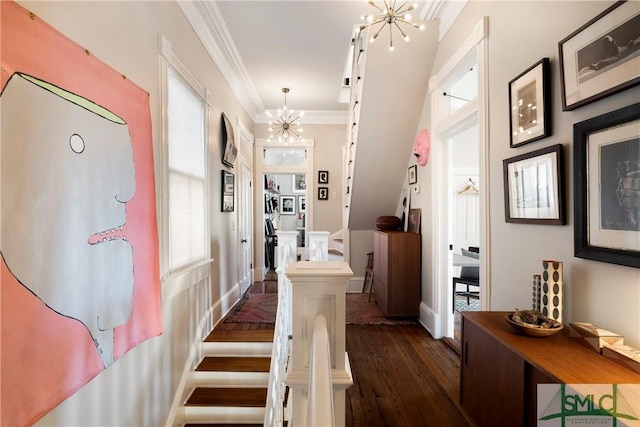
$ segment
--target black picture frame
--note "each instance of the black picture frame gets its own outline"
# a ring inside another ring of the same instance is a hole
[[[545,57],[540,60],[509,82],[510,140],[510,147],[516,147],[542,139],[551,135],[551,106],[550,61]]]
[[[408,168],[408,181],[409,185],[416,184],[417,182],[417,165],[413,165]]]
[[[509,223],[559,225],[565,225],[565,213],[562,144],[558,144],[503,160],[504,197],[505,205],[505,220]]]
[[[221,170],[221,212],[234,212],[235,178],[234,174],[229,172],[225,170]]]
[[[318,200],[328,200],[329,197],[328,192],[329,188],[327,187],[318,187]]]
[[[574,256],[581,258],[633,267],[640,268],[640,205],[640,193],[636,187],[640,184],[640,102],[575,124],[573,128],[574,210]]]
[[[296,207],[296,196],[284,195],[280,195],[280,215],[293,215],[297,214]]]
[[[559,53],[562,100],[563,111],[570,111],[619,92],[636,85],[640,84],[640,57],[637,53],[640,49],[640,12],[637,7],[637,1],[617,1],[601,13],[559,42]]]
[[[321,184],[328,184],[329,182],[329,171],[321,170],[322,171],[318,171],[318,183]]]

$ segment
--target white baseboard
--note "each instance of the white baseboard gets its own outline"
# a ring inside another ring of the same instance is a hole
[[[361,293],[362,291],[363,284],[364,280],[364,277],[351,277],[348,282],[348,287],[346,292],[349,293]],[[366,290],[368,293],[368,286]]]
[[[440,316],[434,312],[431,308],[423,302],[420,302],[420,308],[419,321],[432,336],[435,340],[443,337],[442,332],[440,326],[441,322],[440,320]]]

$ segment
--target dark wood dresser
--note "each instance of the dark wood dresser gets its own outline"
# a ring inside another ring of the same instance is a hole
[[[505,320],[506,312],[462,312],[462,345],[460,387],[460,403],[472,420],[479,426],[536,426],[537,384],[640,384],[640,375],[571,340],[565,335],[566,329],[552,336],[541,338],[528,337],[517,333]]]
[[[376,231],[374,233],[374,248],[373,283],[375,300],[387,317],[418,317],[420,304],[421,240],[419,234],[399,231]]]

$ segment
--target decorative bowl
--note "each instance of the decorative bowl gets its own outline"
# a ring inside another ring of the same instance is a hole
[[[399,230],[401,225],[401,219],[395,216],[379,216],[376,220],[376,226],[378,230],[385,231],[394,231]]]
[[[513,321],[512,318],[513,312],[504,316],[507,321],[515,330],[524,335],[535,337],[545,337],[553,335],[561,331],[564,327],[562,323],[554,321],[557,326],[552,328],[546,329],[542,328],[532,325],[530,326]]]

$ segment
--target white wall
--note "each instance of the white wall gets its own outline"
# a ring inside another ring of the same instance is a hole
[[[484,15],[489,17],[488,55],[489,81],[489,182],[483,189],[491,194],[489,203],[491,262],[490,268],[491,310],[509,310],[530,306],[532,274],[541,274],[543,258],[564,261],[564,321],[590,322],[623,335],[630,346],[640,347],[640,269],[581,259],[573,256],[573,186],[572,147],[574,123],[638,102],[640,98],[640,87],[633,88],[570,112],[562,112],[558,55],[558,42],[601,12],[614,2],[519,1],[513,2],[471,0],[440,44],[433,71],[435,75],[451,57]],[[504,217],[502,163],[503,159],[559,143],[564,145],[565,196],[567,224],[562,226],[507,224]],[[552,136],[512,150],[509,145],[508,82],[544,57],[551,58],[552,110]],[[432,191],[428,177],[431,171],[429,166],[418,169],[418,179],[424,191],[411,202],[423,209],[423,301],[433,309],[431,276],[432,230],[425,229],[425,224],[430,224],[432,212],[428,209]],[[429,103],[425,102],[420,128],[429,127]]]
[[[163,288],[163,335],[149,340],[132,350],[38,422],[39,426],[157,426],[164,425],[194,338],[209,308],[214,308],[211,322],[219,319],[233,301],[223,298],[235,295],[237,280],[237,213],[220,213],[220,172],[221,168],[220,117],[223,110],[235,125],[238,116],[249,128],[253,125],[199,41],[175,2],[46,2],[20,1],[22,5],[113,68],[149,92],[157,183],[160,176],[160,159],[161,127],[158,34],[164,34],[178,58],[211,93],[212,104],[209,123],[210,145],[211,255],[214,259],[211,287],[204,280],[169,298]],[[161,216],[162,198],[157,190],[158,211]]]

